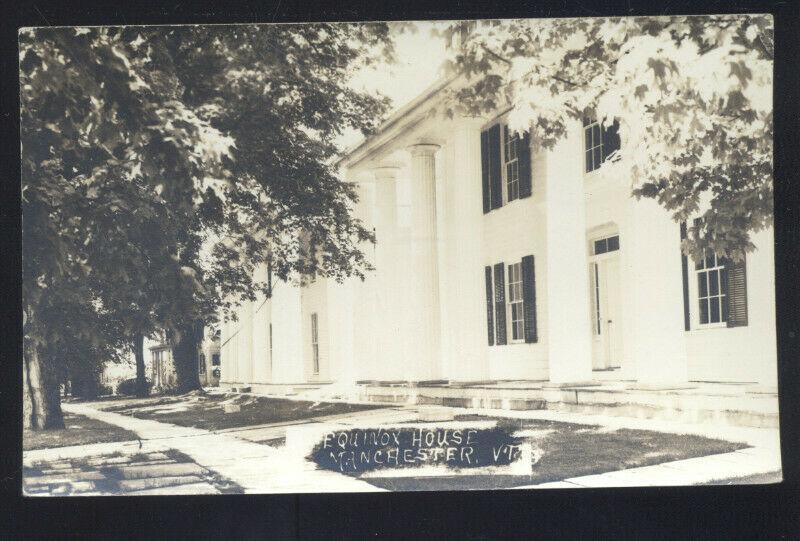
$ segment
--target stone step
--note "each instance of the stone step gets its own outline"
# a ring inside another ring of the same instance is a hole
[[[569,389],[493,389],[486,387],[459,388],[447,387],[430,387],[420,390],[399,386],[391,387],[363,388],[360,398],[365,401],[388,404],[427,405],[438,405],[447,407],[504,410],[552,410],[579,413],[653,419],[662,419],[694,423],[712,423],[720,425],[766,428],[779,427],[776,399],[768,396],[705,395],[695,391],[682,393],[671,391],[650,392],[591,388]]]
[[[171,463],[173,464],[151,465],[135,465],[114,467],[115,473],[118,479],[135,479],[159,477],[179,476],[188,475],[203,475],[208,470],[194,463]]]
[[[90,481],[74,481],[40,485],[28,485],[27,480],[23,484],[23,492],[27,495],[61,496],[65,495],[86,493],[95,490],[94,482]]]
[[[153,477],[134,479],[127,479],[119,481],[120,490],[124,492],[128,492],[154,488],[159,488],[169,486],[176,486],[190,484],[194,484],[204,482],[204,478],[194,475],[185,475],[181,476],[175,476]]]
[[[96,471],[77,471],[71,470],[71,471],[63,473],[49,475],[29,476],[24,479],[30,485],[51,484],[70,483],[74,481],[90,481],[104,479],[105,475]]]
[[[137,496],[146,495],[166,495],[170,496],[179,495],[190,495],[217,494],[221,493],[212,485],[204,481],[199,483],[186,484],[175,486],[168,486],[139,490],[125,493],[128,495]]]

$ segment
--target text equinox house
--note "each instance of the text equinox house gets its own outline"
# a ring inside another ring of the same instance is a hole
[[[527,134],[519,138],[507,130],[502,112],[482,118],[447,118],[429,113],[440,103],[444,87],[460,83],[458,77],[439,83],[396,112],[378,132],[349,153],[344,162],[346,179],[356,185],[361,198],[353,212],[375,230],[377,243],[363,247],[377,269],[363,282],[353,279],[341,285],[323,278],[299,288],[276,282],[271,299],[248,303],[239,310],[239,321],[225,325],[222,332],[222,383],[258,386],[369,382],[462,382],[520,380],[556,387],[578,386],[600,380],[619,380],[636,389],[686,388],[692,382],[737,382],[774,390],[777,384],[774,297],[773,231],[769,229],[753,236],[757,250],[738,266],[711,256],[695,262],[680,253],[682,229],[655,201],[632,198],[630,178],[606,178],[595,171],[620,143],[615,130],[590,121],[576,122],[555,149],[543,150]]]

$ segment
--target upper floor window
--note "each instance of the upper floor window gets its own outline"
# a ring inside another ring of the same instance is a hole
[[[532,196],[531,154],[529,133],[519,134],[511,132],[505,124],[497,123],[481,132],[481,155],[483,208],[484,214],[501,207],[505,203]]]
[[[585,171],[590,172],[595,170],[614,152],[620,148],[619,125],[616,120],[611,126],[602,127],[597,120],[584,118],[583,122],[585,143]]]
[[[505,173],[507,200],[509,202],[519,198],[519,164],[518,153],[519,137],[516,133],[512,135],[507,128],[503,130],[504,134],[503,157]]]

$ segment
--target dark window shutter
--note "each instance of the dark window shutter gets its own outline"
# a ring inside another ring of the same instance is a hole
[[[684,323],[685,330],[687,331],[691,330],[690,317],[689,283],[688,268],[688,256],[681,251],[682,280],[683,292],[683,301]],[[682,241],[687,238],[687,225],[685,221],[680,223],[680,237]]]
[[[507,343],[505,293],[504,264],[499,263],[494,266],[494,282],[495,304],[496,340],[496,345],[504,345]]]
[[[517,150],[519,163],[519,198],[525,198],[532,196],[532,158],[530,146],[530,132],[526,131],[519,141]]]
[[[725,266],[727,277],[727,294],[724,301],[728,303],[728,311],[727,326],[731,327],[748,326],[747,299],[746,274],[746,264],[745,260],[737,262],[730,260],[725,260]]]
[[[482,177],[483,213],[488,213],[491,209],[490,167],[489,166],[490,161],[489,152],[489,137],[488,130],[481,131],[481,155]]]
[[[521,262],[522,272],[523,304],[524,330],[525,343],[534,343],[538,342],[536,314],[536,293],[535,278],[534,257],[530,255],[522,258]]]
[[[494,318],[493,314],[494,310],[494,297],[492,283],[492,266],[485,266],[485,278],[486,290],[487,318],[488,346],[494,346]]]
[[[489,176],[491,200],[491,209],[496,209],[502,207],[502,174],[501,151],[501,126],[497,124],[488,129],[488,136]]]
[[[618,121],[614,121],[613,124],[603,129],[602,137],[603,151],[603,160],[612,153],[620,148],[619,125]]]

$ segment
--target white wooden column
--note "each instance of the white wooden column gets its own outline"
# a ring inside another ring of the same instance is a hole
[[[440,273],[440,301],[443,306],[441,328],[443,359],[442,376],[450,380],[473,381],[486,379],[488,375],[483,244],[483,222],[481,175],[480,119],[460,118],[453,125],[451,133],[443,150],[445,162],[442,194],[446,195],[440,203],[446,215],[443,249],[441,269],[448,269]]]
[[[350,360],[345,361],[348,378],[354,380],[377,379],[381,377],[379,359],[377,359],[376,290],[376,272],[367,272],[363,281],[354,279],[352,285],[353,294],[352,329],[353,353]],[[368,179],[354,180],[359,200],[354,210],[355,216],[361,220],[364,227],[371,231],[375,226],[375,199],[373,178]],[[376,246],[368,242],[362,242],[359,247],[369,263],[376,267]]]
[[[402,378],[402,360],[399,352],[401,328],[401,320],[400,297],[403,293],[398,285],[398,276],[397,267],[398,263],[397,198],[396,182],[399,168],[393,165],[377,166],[373,171],[375,182],[374,221],[376,238],[375,251],[376,281],[376,307],[378,315],[375,319],[376,326],[375,334],[377,349],[380,353],[380,378],[390,380]]]
[[[578,122],[569,125],[567,137],[547,153],[546,173],[547,227],[546,287],[547,291],[548,366],[550,382],[555,385],[586,384],[592,379],[590,308],[585,200],[583,177],[583,158],[582,131]]]
[[[688,377],[683,307],[683,295],[679,224],[673,221],[669,213],[654,200],[643,198],[639,200],[631,197],[627,203],[625,221],[620,237],[623,291],[626,301],[624,349],[625,361],[633,366],[638,388],[669,388],[686,385]]]
[[[238,381],[242,383],[252,383],[253,379],[253,315],[254,311],[253,302],[248,300],[243,303],[239,310],[239,329],[236,338],[238,342]]]
[[[273,296],[270,303],[271,319],[273,326],[273,360],[272,383],[299,383],[304,381],[304,372],[305,360],[303,352],[304,339],[302,313],[302,297],[301,286],[276,280],[273,284]]]
[[[440,335],[439,281],[437,255],[435,163],[435,154],[439,145],[420,143],[407,148],[411,154],[412,210],[411,245],[412,251],[413,275],[409,295],[413,296],[413,316],[410,340],[416,341],[411,345],[405,378],[411,380],[425,380],[439,377],[441,364]]]

